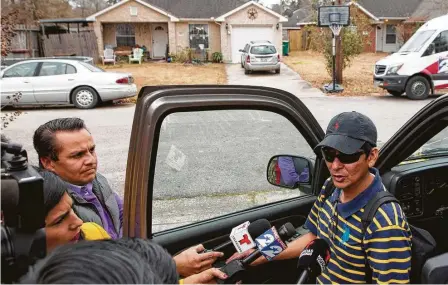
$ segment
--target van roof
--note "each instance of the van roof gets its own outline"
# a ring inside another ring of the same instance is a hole
[[[443,27],[446,27],[446,23],[448,23],[448,14],[430,20],[425,23],[422,27],[424,29],[439,29]]]

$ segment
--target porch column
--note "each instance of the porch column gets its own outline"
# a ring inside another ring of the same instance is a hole
[[[103,41],[102,26],[101,22],[97,21],[96,20],[93,24],[95,34],[97,38],[98,51],[100,59],[103,54],[104,46]]]
[[[169,21],[168,24],[168,30],[169,52],[172,53],[176,53],[177,48],[176,47],[176,26],[175,22]]]

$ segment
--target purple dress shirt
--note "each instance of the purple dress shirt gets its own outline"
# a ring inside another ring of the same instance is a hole
[[[90,203],[94,205],[98,212],[103,224],[103,228],[108,232],[112,239],[116,239],[122,237],[122,230],[118,233],[117,233],[108,210],[103,206],[99,200],[95,195],[92,190],[92,183],[88,183],[88,184],[84,186],[80,186],[69,184],[71,190],[72,190],[85,200]],[[117,193],[114,193],[118,205],[120,216],[120,229],[122,228],[123,216],[123,200],[119,197]]]

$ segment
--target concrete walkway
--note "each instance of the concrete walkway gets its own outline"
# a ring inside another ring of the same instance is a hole
[[[327,97],[318,89],[313,87],[306,81],[301,78],[300,75],[291,69],[286,65],[282,63],[281,68],[281,74],[275,74],[272,72],[256,72],[246,75],[240,64],[230,64],[226,65],[226,69],[228,80],[228,84],[235,85],[251,85],[271,87],[284,90],[296,95],[300,98],[313,97]]]

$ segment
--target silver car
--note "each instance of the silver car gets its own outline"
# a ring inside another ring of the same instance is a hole
[[[243,50],[240,50],[241,54],[241,65],[245,70],[245,74],[249,74],[253,71],[275,71],[276,73],[280,73],[280,64],[281,66],[280,56],[274,44],[269,41],[252,41],[247,44]]]
[[[8,67],[1,71],[0,76],[0,83],[1,105],[57,105],[74,104],[77,108],[86,109],[93,108],[102,102],[136,96],[137,92],[137,88],[131,74],[127,73],[107,72],[91,64],[76,60],[50,59],[43,60],[28,60],[19,62]],[[13,95],[19,92],[22,94],[19,100],[12,100]]]

